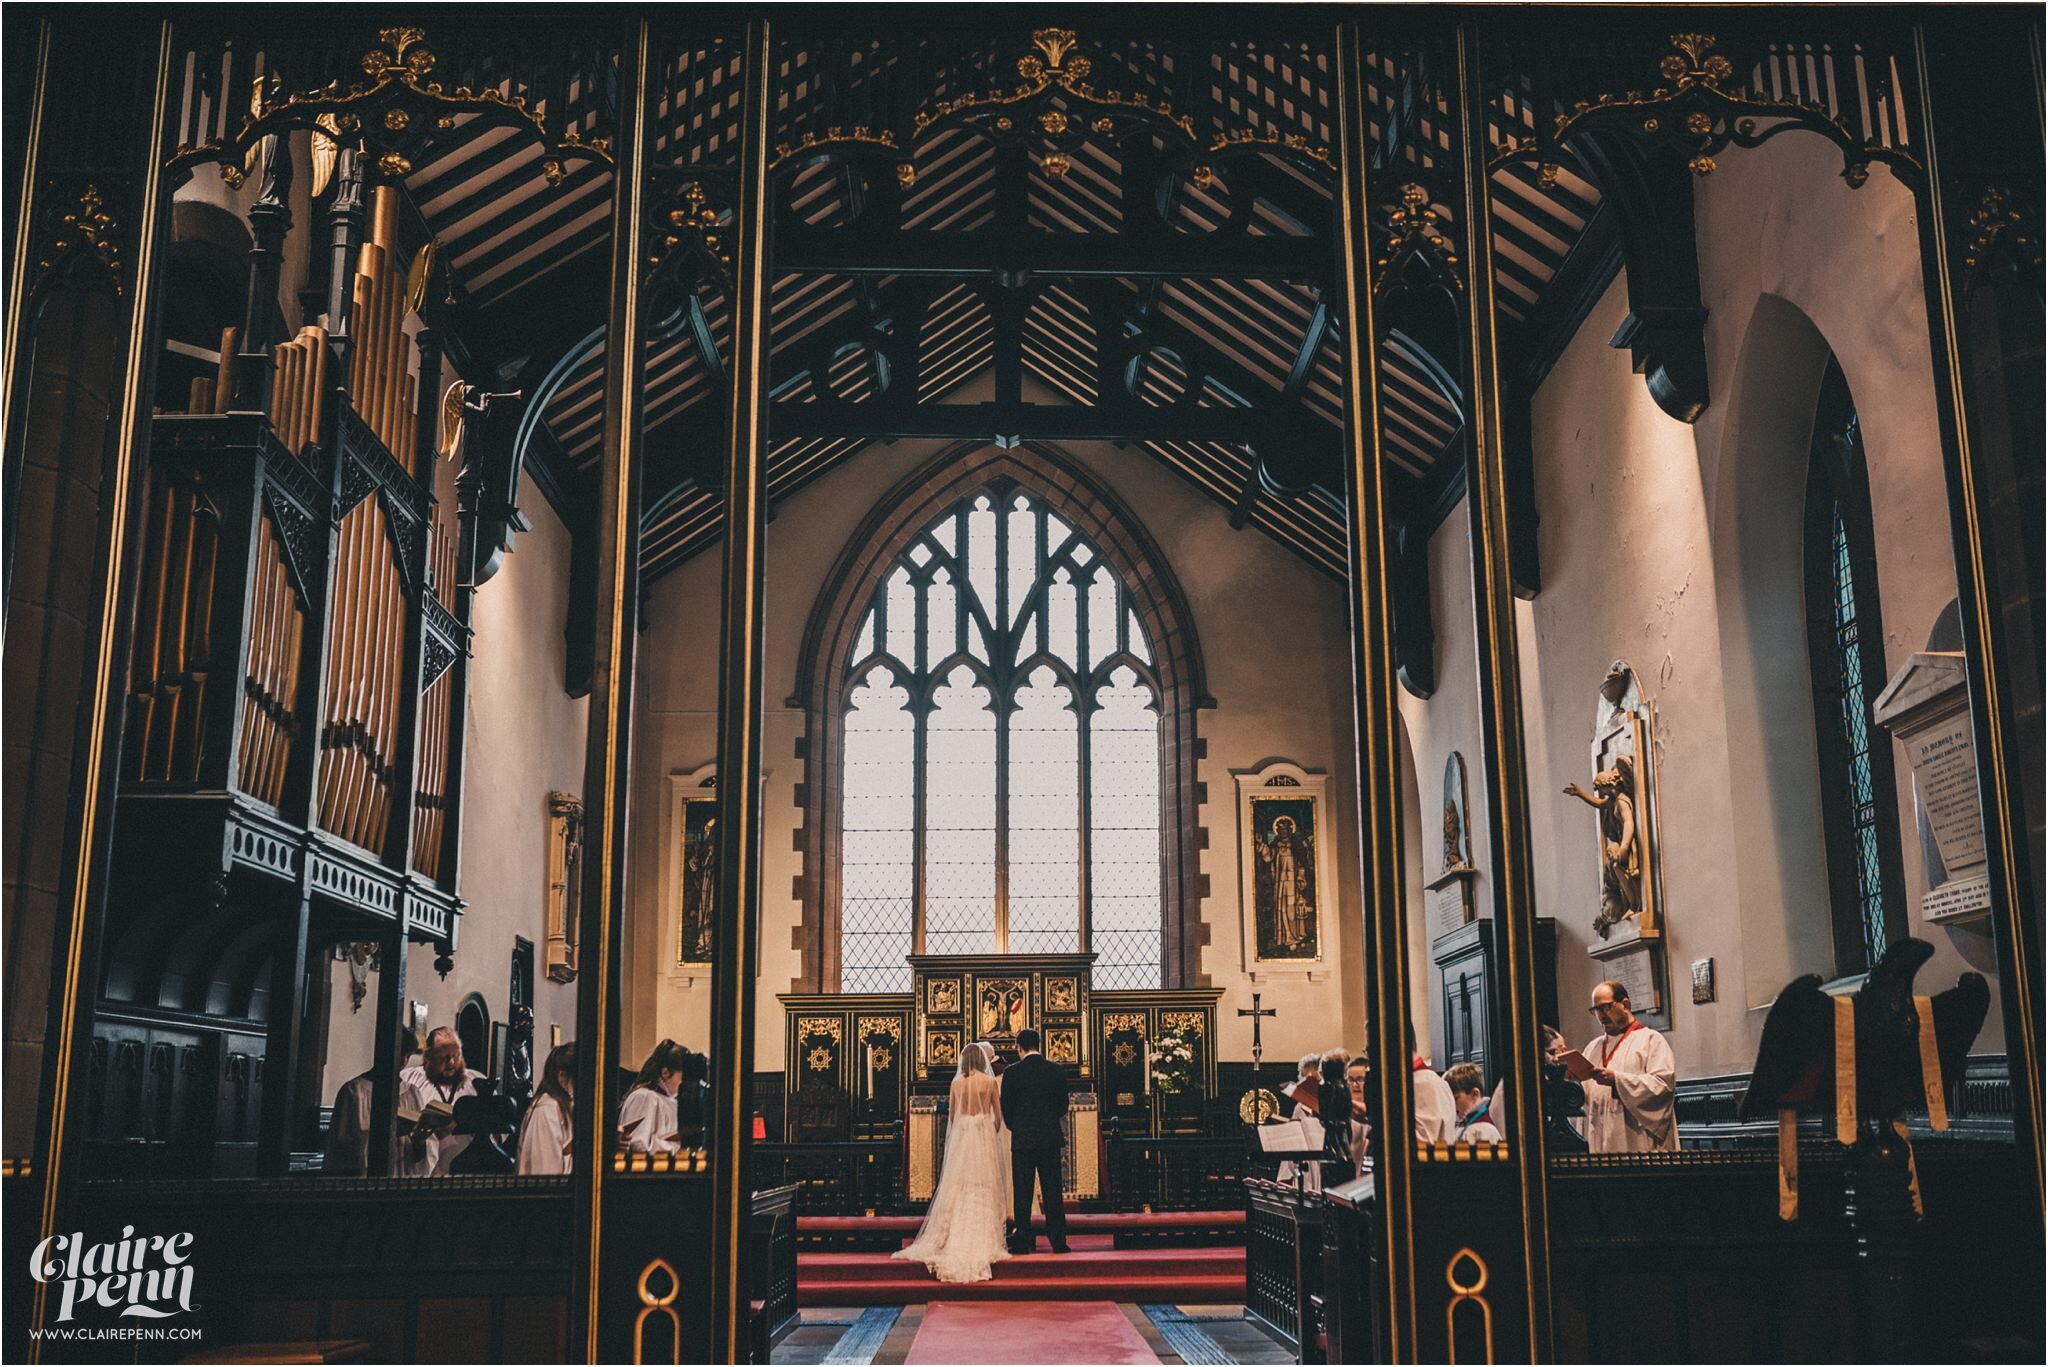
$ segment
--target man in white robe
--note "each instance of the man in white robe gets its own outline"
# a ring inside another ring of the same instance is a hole
[[[1451,1089],[1440,1074],[1433,1069],[1428,1060],[1417,1055],[1412,1058],[1411,1068],[1415,1138],[1419,1143],[1454,1142],[1457,1136],[1457,1108]]]
[[[1594,1071],[1592,1077],[1582,1082],[1585,1098],[1584,1133],[1591,1153],[1678,1151],[1680,1144],[1675,1114],[1675,1059],[1667,1039],[1633,1016],[1626,987],[1611,981],[1599,984],[1592,993],[1592,1009],[1603,1030],[1582,1052]]]
[[[477,1095],[475,1084],[483,1075],[466,1067],[460,1038],[452,1028],[443,1025],[429,1033],[421,1064],[400,1071],[400,1111],[421,1111],[436,1100],[451,1107],[461,1097]],[[437,1128],[419,1127],[408,1133],[400,1130],[396,1174],[407,1177],[446,1176],[454,1160],[470,1144],[472,1136],[449,1133],[445,1125]]]

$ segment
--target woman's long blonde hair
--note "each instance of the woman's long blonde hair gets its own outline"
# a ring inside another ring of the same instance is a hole
[[[956,1076],[965,1077],[971,1074],[991,1072],[992,1048],[984,1042],[975,1041],[969,1043],[962,1048],[957,1065]]]

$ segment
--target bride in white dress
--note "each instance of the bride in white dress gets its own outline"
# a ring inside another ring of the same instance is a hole
[[[993,1277],[992,1265],[1011,1256],[1005,1244],[1004,1225],[1011,1194],[1010,1136],[1001,1116],[1000,1085],[992,1070],[993,1050],[985,1043],[975,1042],[963,1048],[949,1098],[950,1117],[938,1188],[916,1240],[891,1256],[923,1263],[939,1281],[956,1283],[986,1281]]]

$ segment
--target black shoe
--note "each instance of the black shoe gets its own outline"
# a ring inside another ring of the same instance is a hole
[[[1069,1248],[1064,1242],[1053,1244],[1051,1250],[1055,1254],[1066,1254],[1070,1252]]]

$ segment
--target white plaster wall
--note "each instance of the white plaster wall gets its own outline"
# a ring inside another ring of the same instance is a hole
[[[1910,194],[1881,171],[1859,192],[1839,180],[1840,156],[1820,140],[1792,134],[1731,158],[1696,189],[1711,405],[1692,429],[1661,414],[1623,352],[1605,346],[1627,310],[1624,280],[1611,286],[1538,392],[1533,410],[1544,592],[1519,609],[1538,911],[1560,920],[1559,1000],[1568,1036],[1591,1033],[1575,1010],[1601,975],[1585,953],[1599,886],[1592,813],[1558,790],[1587,777],[1596,685],[1613,658],[1635,665],[1658,706],[1661,832],[1673,1043],[1683,1075],[1747,1070],[1767,1005],[1791,976],[1832,967],[1799,565],[1805,462],[1825,343],[1839,359],[1863,420],[1871,479],[1888,670],[1897,670],[1956,591]],[[1921,925],[1916,906],[1926,884],[1913,825],[1909,768],[1895,749],[1909,928],[1938,948],[1921,982],[1937,991],[1967,966],[1994,976],[1987,934]],[[1689,963],[1709,956],[1716,962],[1718,1001],[1694,1007],[1686,982]],[[2003,1047],[1996,1007],[1977,1048]],[[1437,588],[1440,615],[1454,611],[1454,586]]]
[[[1736,386],[1741,346],[1785,303],[1803,315],[1837,357],[1856,403],[1869,473],[1887,678],[1900,670],[1957,590],[1913,197],[1888,171],[1876,170],[1860,191],[1841,180],[1839,153],[1818,137],[1793,134],[1731,159],[1701,187],[1697,205],[1709,363],[1722,403],[1710,407],[1695,431],[1710,496],[1735,490],[1756,427],[1744,415],[1744,404],[1772,405],[1768,372],[1751,371],[1761,384]],[[1919,976],[1922,989],[1941,990],[1970,968],[1998,981],[1988,922],[1962,927],[1928,926],[1917,909],[1928,884],[1913,819],[1910,765],[1896,743],[1893,754],[1909,932],[1932,943],[1937,953]],[[1994,1052],[2003,1048],[2002,1017],[1996,1000],[1976,1049]],[[1779,986],[1751,977],[1750,1000],[1765,1003]],[[1718,537],[1733,519],[1718,505],[1713,512]]]
[[[1483,779],[1475,644],[1468,502],[1461,499],[1431,536],[1428,553],[1437,688],[1427,701],[1397,687],[1396,699],[1413,758],[1417,788],[1412,814],[1404,808],[1404,857],[1410,870],[1406,934],[1410,968],[1410,1014],[1415,1023],[1418,1050],[1428,1056],[1443,1030],[1440,976],[1430,958],[1432,894],[1422,885],[1442,867],[1441,815],[1444,802],[1443,779],[1448,754],[1460,751],[1466,764],[1468,839],[1479,874],[1468,881],[1476,913],[1490,916],[1490,858],[1485,848],[1487,817]]]
[[[1202,906],[1210,941],[1200,954],[1200,969],[1227,992],[1219,1008],[1222,1059],[1249,1058],[1251,1026],[1234,1015],[1256,989],[1281,1015],[1264,1023],[1266,1059],[1277,1066],[1309,1049],[1361,1040],[1363,1016],[1356,790],[1351,758],[1351,689],[1343,589],[1256,531],[1232,532],[1227,511],[1141,451],[1078,443],[1067,451],[1126,504],[1165,553],[1190,605],[1216,708],[1198,713],[1197,732],[1208,744],[1199,772],[1209,797],[1199,812],[1210,841],[1200,860],[1210,891]],[[701,1049],[708,1039],[709,981],[676,968],[675,867],[669,846],[669,779],[715,760],[719,558],[706,551],[650,587],[636,688],[631,883],[625,992],[626,1051],[629,1056],[667,1035]],[[801,967],[794,937],[802,914],[792,885],[803,863],[793,844],[803,818],[795,798],[802,716],[789,708],[802,632],[835,558],[883,492],[935,454],[929,443],[871,447],[779,506],[768,531],[763,906],[754,1067],[765,1072],[782,1067],[782,1012],[774,994],[789,990]],[[1234,770],[1253,769],[1275,757],[1330,774],[1331,811],[1343,900],[1325,931],[1332,949],[1316,977],[1250,980],[1243,966]]]
[[[445,980],[433,970],[433,947],[415,944],[407,955],[407,997],[427,1004],[429,1026],[452,1025],[457,1007],[471,991],[482,994],[494,1025],[508,1017],[512,942],[521,936],[535,945],[535,1044],[538,1062],[558,1024],[566,1041],[576,1035],[576,985],[550,982],[544,967],[550,790],[582,794],[588,703],[564,692],[570,539],[567,529],[529,478],[522,480],[520,506],[534,525],[476,596],[462,809],[460,882],[467,905],[461,921],[453,969]],[[362,1011],[350,1011],[346,967],[331,964],[330,1033],[322,1100],[369,1067],[374,1046],[375,976]],[[470,1059],[469,1065],[483,1071],[488,1060]]]

